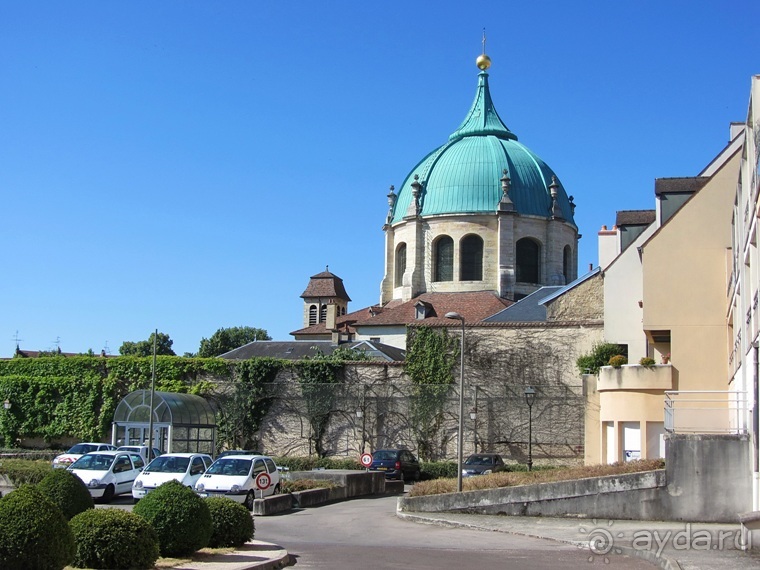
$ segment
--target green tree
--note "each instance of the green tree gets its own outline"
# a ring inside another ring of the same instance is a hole
[[[157,336],[153,332],[147,340],[135,342],[127,341],[123,342],[119,350],[120,354],[126,356],[153,356],[154,337],[156,337],[156,355],[177,356],[172,349],[173,342],[167,334],[159,332]]]
[[[197,354],[198,357],[215,357],[245,345],[253,341],[266,340],[272,340],[265,329],[251,327],[245,326],[241,327],[220,328],[208,339],[204,338],[201,340],[199,350]]]

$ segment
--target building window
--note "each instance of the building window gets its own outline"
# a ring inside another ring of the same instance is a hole
[[[572,282],[571,269],[572,264],[571,261],[571,249],[569,245],[565,245],[563,252],[563,273],[565,280],[565,284]]]
[[[434,255],[434,274],[433,281],[453,281],[453,260],[454,246],[453,239],[448,236],[442,236],[434,243],[433,247]]]
[[[516,245],[516,260],[517,264],[516,273],[516,278],[517,282],[537,284],[540,283],[540,245],[534,240],[527,238],[519,239]]]
[[[317,324],[317,309],[316,305],[311,305],[309,308],[309,326],[311,326]]]
[[[327,305],[321,305],[320,312],[320,317],[319,322],[322,323],[322,322],[326,322],[327,310]]]
[[[460,247],[460,281],[481,281],[483,268],[483,239],[477,235],[468,235],[461,240]]]
[[[394,287],[400,287],[403,283],[403,276],[406,270],[406,259],[407,247],[405,243],[401,243],[396,250],[395,264]]]

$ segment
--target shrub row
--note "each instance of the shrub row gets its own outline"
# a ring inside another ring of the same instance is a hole
[[[50,461],[40,459],[34,460],[20,459],[16,458],[12,459],[4,459],[0,460],[0,474],[4,475],[17,487],[23,484],[37,484],[48,474],[53,470]]]
[[[351,470],[359,470],[363,469],[357,458],[344,458],[340,459],[328,458],[300,457],[274,457],[273,459],[278,466],[285,467],[292,471],[309,471],[317,468]]]
[[[139,502],[131,512],[112,508],[95,510],[88,490],[80,479],[66,470],[53,470],[36,485],[24,484],[0,500],[0,568],[7,570],[58,570],[70,564],[76,567],[111,569],[152,569],[159,556],[185,556],[205,547],[239,546],[254,537],[253,518],[244,506],[226,498],[204,500],[189,488],[173,480],[162,485]]]

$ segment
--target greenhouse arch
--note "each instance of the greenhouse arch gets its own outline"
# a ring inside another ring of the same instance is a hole
[[[191,394],[155,391],[153,395],[152,413],[153,444],[164,453],[175,452],[199,452],[214,455],[216,446],[216,416],[213,408],[204,398]],[[146,445],[149,438],[151,411],[151,390],[137,390],[124,397],[116,408],[112,425],[112,445]]]

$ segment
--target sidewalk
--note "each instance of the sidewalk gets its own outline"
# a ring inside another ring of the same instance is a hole
[[[731,570],[760,569],[760,543],[753,552],[742,551],[740,524],[688,523],[650,521],[571,519],[567,518],[523,517],[450,513],[420,513],[398,512],[398,517],[421,523],[455,526],[502,532],[575,544],[589,553],[589,562],[601,563],[613,569],[615,554],[626,554],[638,556],[666,570]],[[753,539],[760,542],[760,534],[756,530]]]
[[[169,570],[272,570],[282,568],[288,565],[289,561],[288,552],[280,546],[256,540],[252,540],[233,552],[224,554],[211,555],[202,561],[195,561],[173,567]]]

